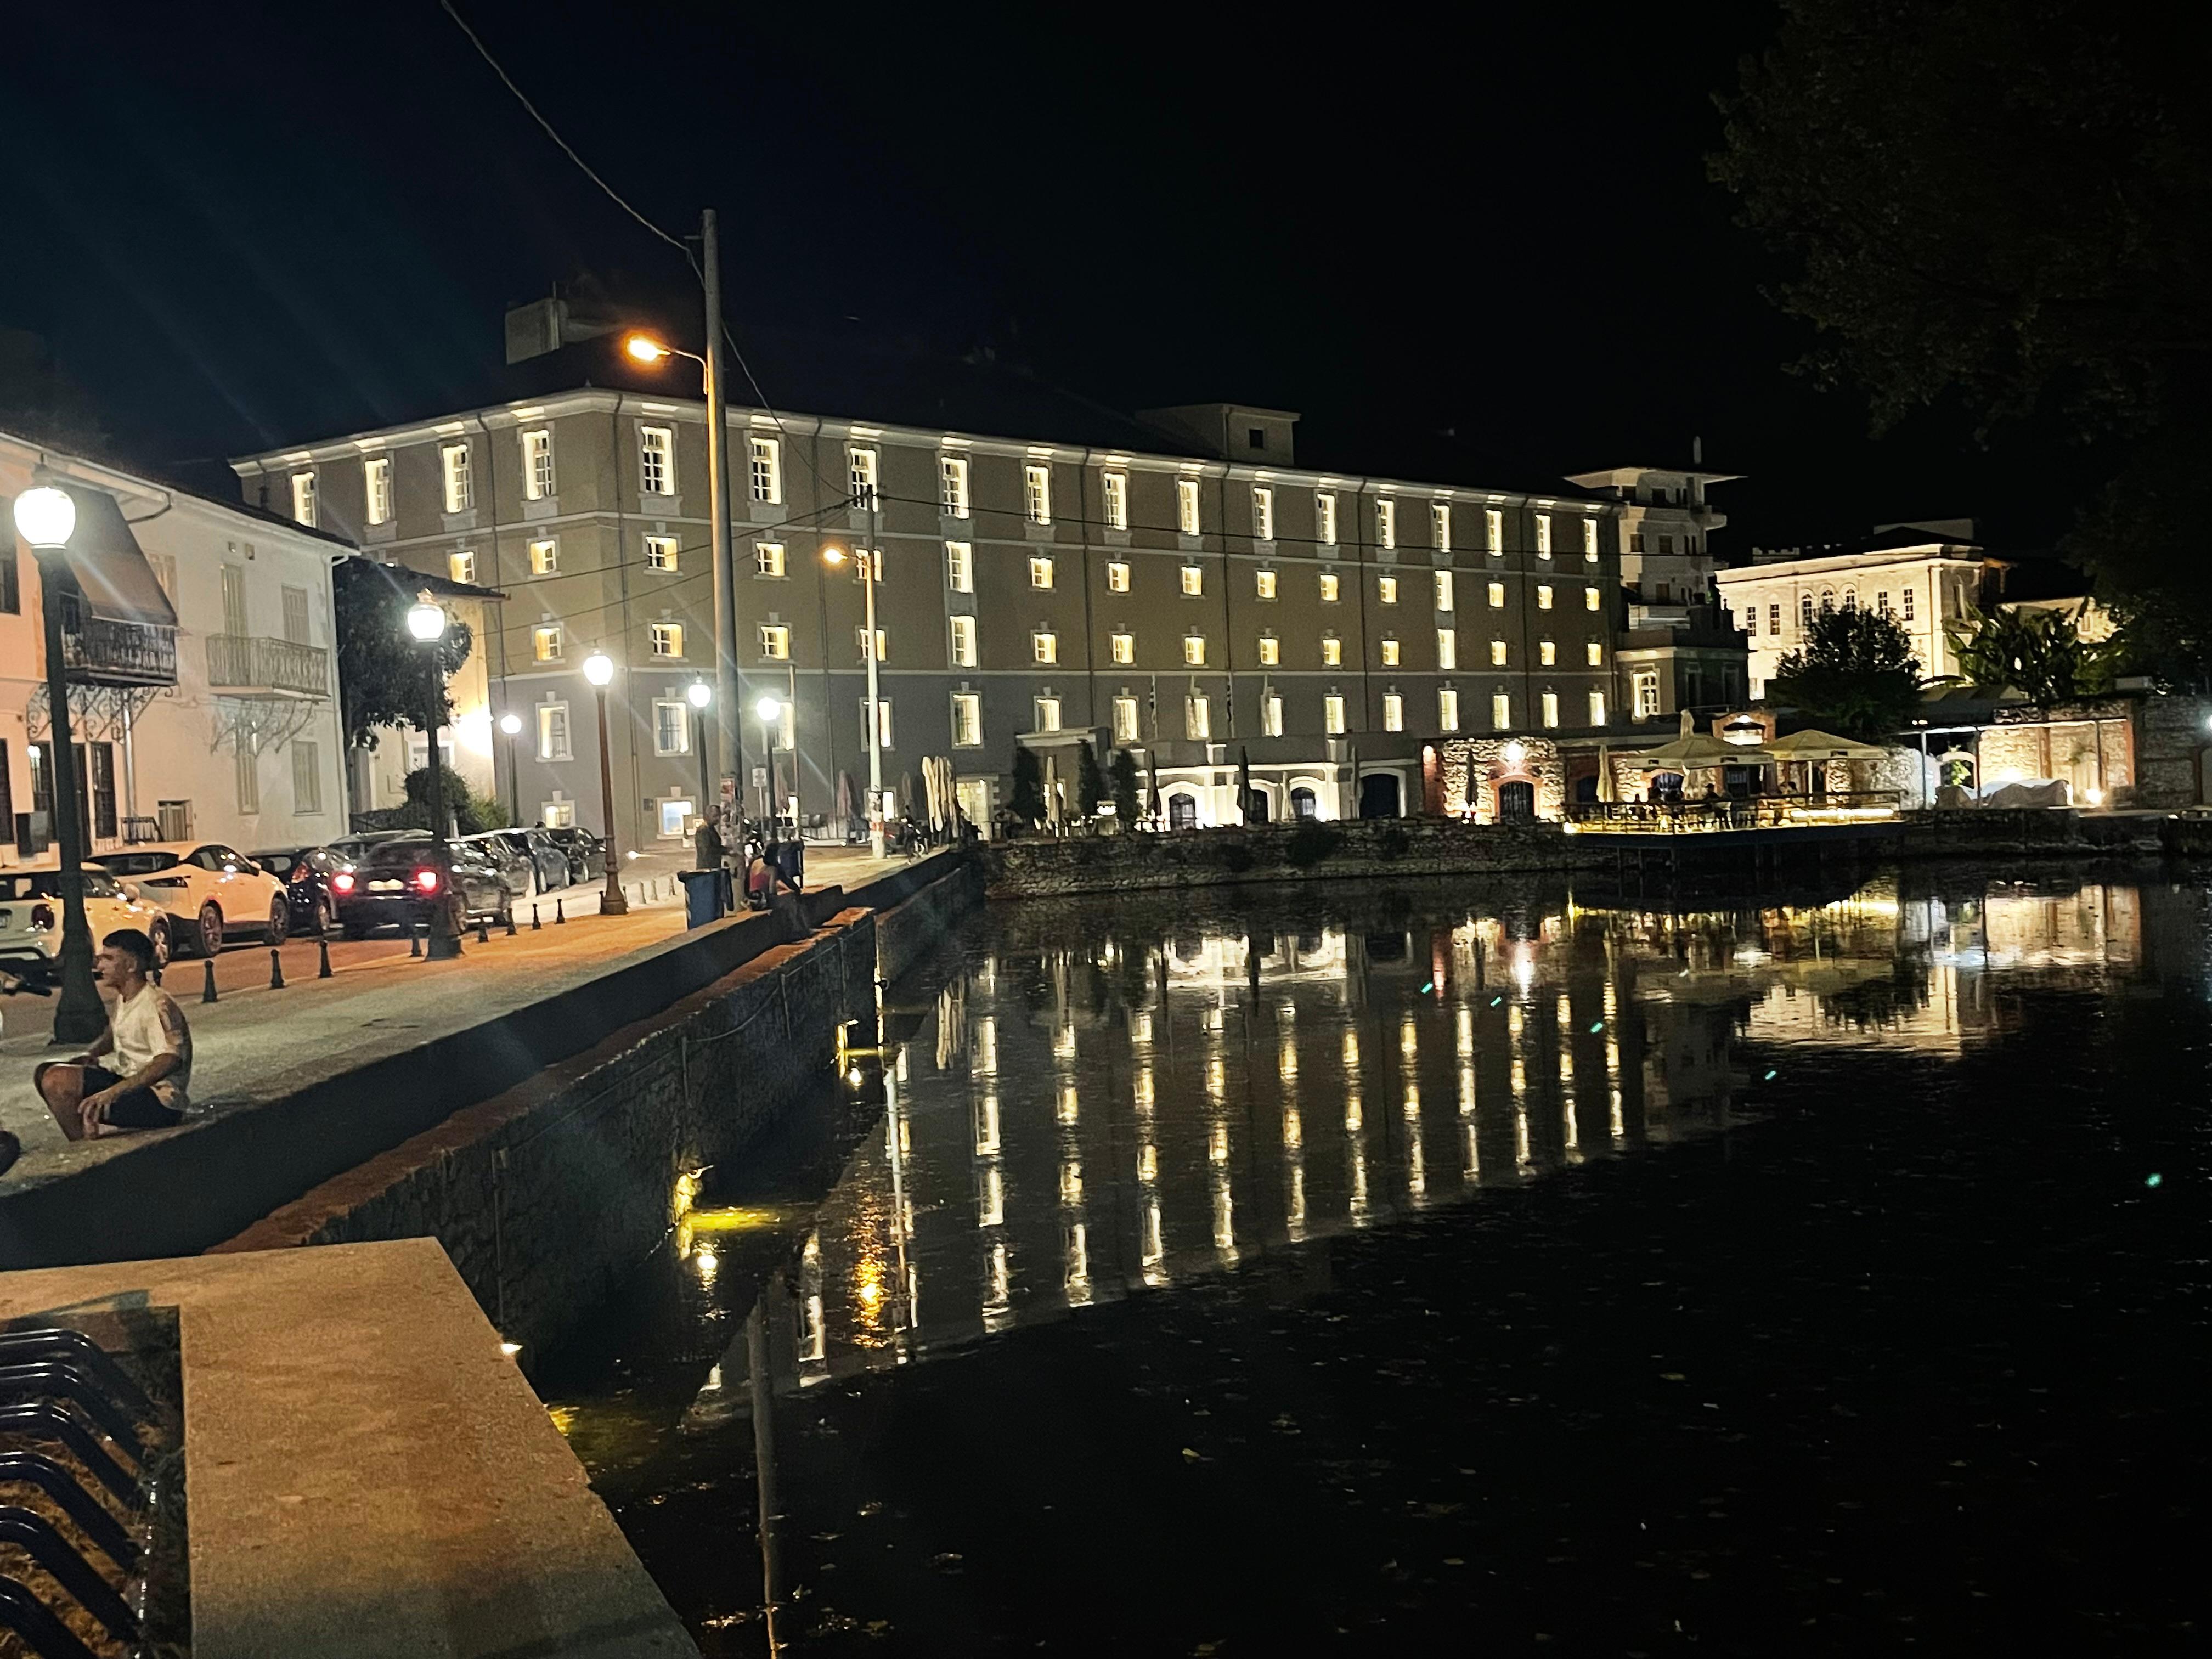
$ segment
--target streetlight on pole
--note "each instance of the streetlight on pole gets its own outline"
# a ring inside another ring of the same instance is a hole
[[[603,833],[605,858],[605,886],[602,895],[602,915],[625,915],[629,907],[619,882],[619,862],[612,800],[611,768],[607,712],[607,689],[614,675],[614,664],[604,652],[596,650],[583,663],[584,676],[596,690],[599,742],[602,789]]]
[[[883,787],[880,743],[882,720],[879,700],[875,594],[879,562],[875,550],[856,553],[857,572],[865,590],[864,648],[867,690],[866,744],[869,760],[869,823],[872,855],[879,859],[886,855],[886,841],[883,811]],[[847,554],[835,545],[823,548],[822,557],[832,566],[842,564]]]
[[[444,607],[430,600],[426,592],[406,612],[407,627],[412,638],[423,647],[426,683],[427,744],[434,861],[438,879],[425,940],[426,958],[432,960],[450,960],[463,954],[453,872],[443,774],[438,743],[445,702],[438,647],[447,631],[447,619]]]
[[[706,745],[706,711],[714,696],[714,690],[702,680],[696,679],[686,690],[686,698],[696,715],[696,741],[699,759],[701,798],[698,809],[701,817],[713,817],[709,791],[708,765]]]
[[[510,801],[510,820],[516,827],[520,825],[519,781],[519,745],[516,740],[523,728],[523,721],[518,714],[511,711],[501,715],[498,723],[500,731],[508,738]]]
[[[736,710],[741,700],[736,646],[734,568],[731,533],[726,401],[722,389],[720,345],[720,275],[714,214],[709,210],[702,216],[707,318],[707,351],[703,356],[679,350],[642,333],[630,335],[624,348],[634,360],[651,365],[670,356],[682,356],[701,366],[707,410],[716,667],[715,697],[721,709]],[[735,718],[718,723],[720,770],[724,786],[734,805],[742,763],[741,733]]]
[[[767,820],[767,840],[772,845],[779,839],[779,817],[775,799],[775,733],[784,708],[781,702],[772,696],[764,695],[757,700],[755,711],[763,726],[767,763],[763,795],[764,814]]]
[[[65,489],[40,484],[16,497],[13,510],[15,529],[33,549],[40,575],[50,731],[46,763],[54,810],[63,918],[59,998],[54,1018],[53,1040],[58,1042],[87,1042],[99,1036],[107,1025],[107,1014],[93,976],[93,947],[83,902],[84,823],[77,811],[76,766],[70,724],[63,602],[74,584],[65,552],[76,526],[76,504]]]

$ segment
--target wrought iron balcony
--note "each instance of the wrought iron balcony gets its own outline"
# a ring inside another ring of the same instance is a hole
[[[80,607],[67,606],[64,613],[64,660],[70,680],[81,684],[161,686],[177,684],[176,630],[169,627],[114,620],[85,614]]]
[[[269,697],[324,698],[330,695],[329,653],[325,649],[281,639],[244,635],[215,635],[208,636],[208,675],[210,690],[235,696]]]

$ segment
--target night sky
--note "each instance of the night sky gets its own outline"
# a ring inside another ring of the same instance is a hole
[[[681,234],[707,204],[721,212],[728,313],[738,337],[778,340],[776,404],[807,410],[806,342],[866,341],[952,356],[981,350],[1115,409],[1225,398],[1302,410],[1301,461],[1480,484],[1545,489],[1565,473],[1617,464],[1686,465],[1697,434],[1709,468],[1750,475],[1717,499],[1733,518],[1723,550],[1848,536],[1893,518],[1976,515],[1994,544],[2032,549],[2064,530],[2094,460],[2023,436],[1991,455],[1940,415],[1870,441],[1862,402],[1784,372],[1810,337],[1760,296],[1780,275],[1704,174],[1739,57],[1767,43],[1778,14],[1756,0],[1620,12],[1540,5],[1344,13],[1332,26],[1285,9],[629,7],[455,0],[491,50],[580,153],[651,219]],[[502,307],[583,277],[697,329],[696,290],[679,256],[624,216],[548,141],[433,0],[380,6],[192,8],[91,3],[15,18],[0,71],[0,151],[9,156],[15,227],[0,243],[0,322],[46,335],[63,373],[96,400],[118,456],[220,488],[209,459],[485,402],[501,360]]]

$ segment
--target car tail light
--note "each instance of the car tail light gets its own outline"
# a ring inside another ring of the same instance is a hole
[[[339,892],[349,892],[355,886],[355,878],[351,872],[342,872],[334,874],[331,879],[331,884],[334,890]]]
[[[35,931],[51,931],[55,925],[55,917],[52,905],[43,902],[33,904],[31,908],[29,926]]]
[[[426,894],[436,892],[440,881],[439,872],[434,868],[423,868],[415,872],[414,880],[418,888]]]

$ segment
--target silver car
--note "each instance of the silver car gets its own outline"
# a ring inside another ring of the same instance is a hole
[[[510,896],[529,897],[537,886],[537,871],[533,860],[524,852],[518,850],[501,831],[489,831],[459,838],[453,845],[473,849],[496,873]]]

